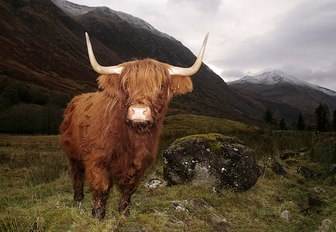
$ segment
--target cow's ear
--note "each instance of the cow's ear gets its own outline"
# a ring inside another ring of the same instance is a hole
[[[107,93],[110,96],[116,96],[119,91],[119,84],[118,80],[120,77],[120,75],[116,74],[112,74],[110,75],[102,75],[97,78],[98,84],[98,88],[103,91]]]
[[[193,87],[192,82],[190,77],[186,76],[172,75],[171,78],[171,93],[174,95],[181,95],[192,91],[193,89]]]

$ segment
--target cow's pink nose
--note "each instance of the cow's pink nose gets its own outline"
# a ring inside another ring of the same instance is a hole
[[[149,107],[149,106],[142,104],[134,104],[129,107],[128,112],[127,118],[132,121],[137,122],[141,122],[150,121],[152,120],[151,111]]]

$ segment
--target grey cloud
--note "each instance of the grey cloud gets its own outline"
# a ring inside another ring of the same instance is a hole
[[[275,28],[262,36],[251,38],[243,43],[241,47],[231,57],[221,60],[223,67],[228,65],[235,68],[249,69],[254,67],[273,68],[283,68],[285,72],[290,71],[295,72],[298,78],[316,82],[323,80],[322,84],[331,88],[336,89],[335,77],[336,45],[336,2],[330,0],[316,1],[306,1],[290,12],[275,24]]]
[[[202,0],[168,0],[168,5],[171,6],[185,7],[189,8],[185,10],[187,10],[191,8],[196,8],[199,12],[203,12],[207,14],[212,13],[218,12],[219,8],[221,4],[221,0],[210,0],[206,1]]]
[[[221,76],[226,76],[232,78],[239,78],[245,75],[246,74],[242,71],[237,69],[226,69],[228,70],[224,70],[221,72]]]

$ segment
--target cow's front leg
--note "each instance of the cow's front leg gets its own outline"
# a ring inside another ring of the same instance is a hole
[[[110,188],[112,184],[109,173],[108,173],[107,169],[98,165],[86,165],[86,177],[89,182],[90,183],[93,195],[93,206],[92,213],[93,217],[97,218],[98,219],[102,219],[105,217],[106,205]]]
[[[131,201],[131,194],[123,193],[122,192],[121,197],[119,203],[118,209],[121,216],[125,218],[129,216],[130,212],[129,209]]]
[[[93,190],[93,206],[92,213],[93,217],[94,217],[100,220],[104,218],[105,216],[106,210],[106,206],[108,195],[108,191],[105,191]]]
[[[120,191],[121,195],[118,209],[121,216],[126,218],[129,214],[132,194],[134,193],[139,182],[147,169],[155,160],[155,156],[150,154],[146,154],[136,153],[134,157],[132,164],[126,169],[119,173],[115,174],[115,179]]]
[[[119,207],[118,207],[120,215],[125,218],[129,216],[130,212],[131,198],[132,194],[134,193],[139,182],[143,174],[143,170],[135,169],[130,169],[128,173],[128,175],[123,178],[120,178],[118,183],[119,189],[121,193],[119,204]]]
[[[118,209],[121,216],[121,217],[126,218],[128,217],[130,213],[131,199],[132,194],[135,192],[135,187],[131,190],[127,190],[122,192],[120,198]]]

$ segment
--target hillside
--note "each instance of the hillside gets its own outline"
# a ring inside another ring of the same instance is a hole
[[[236,81],[230,82],[228,84],[235,89],[248,96],[262,103],[266,107],[276,111],[280,112],[281,116],[290,121],[296,120],[299,112],[302,112],[307,119],[307,121],[313,122],[315,109],[320,103],[327,104],[331,110],[336,109],[336,92],[333,91],[326,88],[301,81],[294,77],[280,71],[270,71],[272,72],[267,72],[254,76],[246,76]]]
[[[98,61],[103,65],[113,65],[125,61],[149,57],[178,66],[187,67],[195,62],[195,57],[190,50],[185,47],[178,41],[166,34],[158,31],[142,20],[121,12],[117,12],[105,7],[92,8],[78,5],[64,1],[36,0],[18,0],[14,1],[1,1],[0,6],[0,37],[1,55],[4,59],[0,59],[0,73],[2,77],[7,77],[11,80],[16,79],[25,86],[35,88],[34,86],[42,87],[48,91],[52,90],[72,95],[97,89],[95,80],[98,75],[92,71],[88,61],[84,34],[87,30],[91,36],[93,45]],[[205,65],[202,65],[201,69],[193,78],[194,89],[193,93],[176,98],[171,104],[170,113],[192,113],[206,115],[214,115],[249,122],[254,122],[261,120],[264,110],[263,106],[249,99],[230,89],[223,80]],[[203,39],[200,37],[200,46]]]
[[[20,1],[1,1],[0,6],[0,36],[1,54],[3,58],[0,63],[0,69],[1,73],[13,78],[32,83],[51,89],[74,93],[80,92],[86,89],[91,89],[95,85],[94,74],[90,69],[86,62],[87,57],[86,54],[85,41],[77,35],[81,34],[84,30],[82,26],[73,20],[69,20],[62,11],[49,1],[31,0],[33,1],[18,0]],[[97,44],[97,50],[104,45]]]

